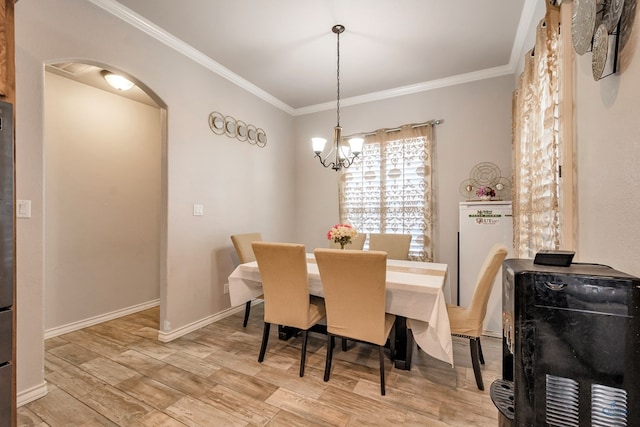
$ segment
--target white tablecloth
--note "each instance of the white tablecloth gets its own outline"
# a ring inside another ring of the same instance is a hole
[[[449,363],[453,366],[453,353],[450,327],[443,290],[447,269],[447,264],[392,260],[388,260],[387,279],[386,312],[410,318],[411,329],[415,340],[422,350],[434,357]],[[256,261],[239,265],[229,277],[229,292],[232,306],[242,305],[263,294],[260,274]],[[309,290],[312,295],[323,297],[323,290],[317,265],[313,254],[307,254],[308,262]]]

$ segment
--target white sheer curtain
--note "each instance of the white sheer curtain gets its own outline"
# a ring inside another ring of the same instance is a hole
[[[516,257],[531,258],[541,249],[560,249],[562,235],[559,206],[561,194],[560,175],[561,144],[560,95],[561,91],[560,82],[562,57],[559,18],[560,12],[558,7],[548,6],[545,17],[537,27],[535,47],[526,55],[524,71],[519,78],[518,87],[514,93],[513,108],[513,178],[514,244]]]
[[[412,240],[409,257],[414,260],[433,261],[432,239],[433,227],[432,202],[433,198],[432,179],[432,125],[420,126],[406,125],[395,131],[379,130],[373,135],[366,136],[362,153],[352,166],[341,171],[340,190],[340,218],[342,222],[348,222],[361,233],[381,233],[412,234]]]

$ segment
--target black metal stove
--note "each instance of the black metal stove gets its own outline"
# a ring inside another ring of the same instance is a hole
[[[499,410],[501,425],[530,426],[640,426],[640,279],[602,265],[574,264],[569,267],[555,267],[536,265],[530,260],[510,259],[503,262],[503,378],[492,385],[491,396]]]

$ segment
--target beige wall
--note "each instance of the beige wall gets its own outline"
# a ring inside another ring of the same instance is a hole
[[[640,276],[640,265],[637,260],[640,249],[640,196],[637,191],[640,180],[640,124],[638,117],[640,110],[640,50],[640,9],[637,8],[631,34],[619,57],[621,67],[617,74],[611,75],[596,82],[592,76],[591,66],[592,56],[590,52],[580,56],[569,49],[574,56],[574,139],[577,181],[577,245],[576,261],[602,263],[636,276]],[[534,27],[544,15],[544,7],[538,7],[528,33],[530,37],[534,32]],[[531,49],[531,44],[525,50]]]
[[[575,138],[578,184],[578,259],[582,261],[603,263],[636,276],[640,276],[640,197],[640,119],[640,35],[640,8],[638,8],[631,37],[620,54],[621,69],[619,73],[594,82],[591,70],[591,53],[576,57],[575,80]]]
[[[17,198],[32,200],[32,219],[17,222],[17,375],[19,404],[45,392],[43,356],[44,251],[44,205],[46,186],[44,171],[44,63],[74,60],[103,63],[124,71],[152,90],[167,107],[166,154],[167,204],[162,207],[167,216],[166,239],[166,268],[160,273],[166,275],[166,286],[161,289],[161,328],[163,333],[169,334],[210,318],[230,306],[228,295],[223,294],[224,282],[234,267],[229,234],[259,230],[267,240],[293,240],[294,206],[294,168],[281,166],[294,164],[292,145],[293,118],[205,68],[88,2],[65,0],[38,1],[24,0],[16,3],[16,47],[17,79],[16,124]],[[268,146],[260,148],[212,133],[208,125],[208,115],[215,110],[263,128],[268,136]],[[193,203],[204,204],[204,216],[193,216]],[[136,300],[151,296],[130,296]]]
[[[466,200],[459,192],[460,183],[468,178],[472,167],[481,162],[497,163],[504,177],[511,178],[511,96],[513,89],[513,75],[507,75],[490,79],[432,90],[426,92],[348,107],[341,107],[341,123],[345,134],[368,131],[386,127],[395,127],[406,123],[423,122],[432,119],[443,119],[444,123],[435,127],[435,161],[434,165],[436,198],[434,236],[436,261],[448,264],[448,293],[454,303],[457,297],[457,236],[459,221],[459,202]],[[297,237],[309,247],[327,246],[326,232],[338,219],[337,173],[330,169],[323,168],[313,156],[310,139],[314,135],[330,139],[335,120],[335,110],[296,117],[295,147],[296,162],[299,166],[296,184],[296,199]]]
[[[45,331],[160,299],[161,171],[162,123],[161,110],[46,72],[45,83],[45,239],[44,324]]]
[[[18,397],[36,393],[43,384],[44,182],[43,156],[44,124],[44,62],[74,59],[99,61],[126,71],[152,89],[167,104],[167,206],[166,288],[161,289],[163,330],[169,332],[206,318],[229,307],[228,297],[222,293],[224,281],[233,267],[229,233],[261,231],[266,239],[304,242],[309,248],[327,245],[324,234],[337,219],[337,174],[321,167],[311,153],[309,138],[313,135],[330,135],[336,114],[331,111],[293,118],[88,3],[69,0],[22,0],[16,4],[17,120],[17,198],[32,200],[32,219],[17,221],[18,338]],[[638,19],[621,74],[592,82],[588,54],[578,59],[576,86],[576,137],[578,166],[579,260],[606,263],[629,273],[640,275],[636,260],[640,238],[637,215],[640,210],[640,198],[636,194],[640,150],[638,120],[640,93],[638,43]],[[438,193],[436,258],[450,265],[451,283],[455,285],[455,266],[458,188],[476,162],[493,161],[510,175],[510,113],[514,76],[508,76],[342,109],[342,123],[348,133],[440,118],[446,122],[436,128]],[[210,111],[219,111],[265,128],[270,142],[264,150],[210,133],[206,120]],[[192,204],[205,204],[205,217],[192,217]]]

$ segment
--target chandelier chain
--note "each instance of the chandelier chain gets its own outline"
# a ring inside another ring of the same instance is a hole
[[[340,124],[340,32],[337,32],[337,125],[339,128]]]

